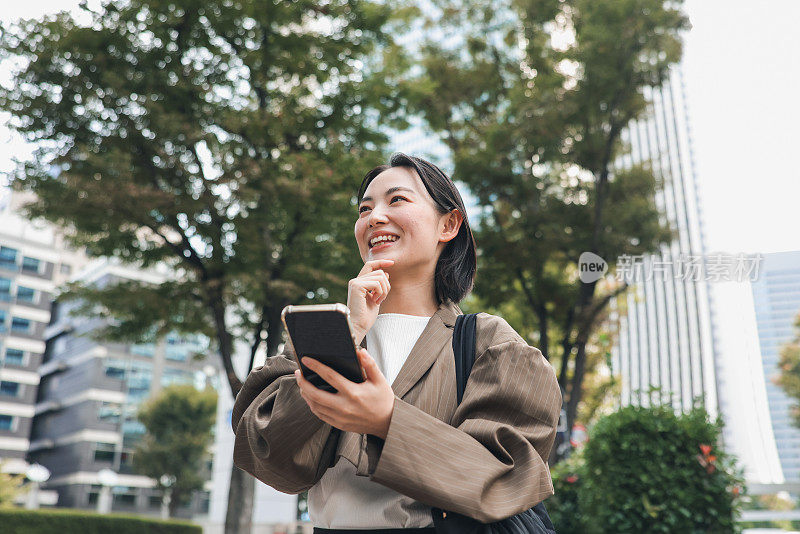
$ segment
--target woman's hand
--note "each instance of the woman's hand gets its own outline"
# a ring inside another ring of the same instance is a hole
[[[391,266],[395,260],[388,259],[368,260],[357,276],[348,282],[348,292],[347,305],[350,310],[350,319],[354,329],[355,343],[359,345],[376,320],[380,305],[386,297],[390,291],[389,276],[383,269]]]
[[[357,352],[359,359],[366,374],[366,382],[358,383],[352,382],[328,366],[312,358],[304,357],[301,362],[315,372],[323,379],[337,390],[335,394],[315,387],[303,377],[300,370],[295,370],[295,376],[303,397],[311,410],[319,419],[341,430],[363,434],[370,434],[386,439],[394,405],[394,392],[374,360],[365,349],[359,348]]]

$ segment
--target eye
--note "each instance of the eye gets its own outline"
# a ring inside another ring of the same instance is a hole
[[[391,203],[396,199],[400,199],[406,201],[408,200],[404,197],[397,195],[393,197],[392,198],[390,202]],[[369,206],[361,206],[358,211],[359,214],[364,212],[365,209],[369,209]]]

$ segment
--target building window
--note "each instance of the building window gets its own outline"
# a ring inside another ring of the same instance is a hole
[[[22,286],[17,286],[17,301],[29,302],[34,303],[36,300],[36,292],[34,289]]]
[[[169,360],[176,361],[186,361],[188,351],[186,347],[182,346],[170,346],[168,345],[165,349],[165,358]]]
[[[63,275],[67,275],[71,274],[72,269],[70,265],[62,263],[60,266],[60,273]]]
[[[17,317],[12,317],[11,327],[11,331],[15,332],[24,333],[30,333],[32,321],[28,319]]]
[[[120,422],[121,414],[121,405],[117,403],[102,401],[98,408],[98,421],[118,424]]]
[[[96,442],[95,445],[94,460],[98,462],[111,462],[114,460],[115,448],[115,444],[111,443]]]
[[[194,372],[185,370],[168,367],[165,367],[161,379],[161,387],[167,387],[176,384],[194,384],[195,378]]]
[[[121,467],[131,467],[133,459],[134,453],[132,449],[127,448],[122,450],[120,459],[120,463]]]
[[[14,424],[14,417],[10,415],[0,414],[0,431],[4,430],[7,431],[12,431]]]
[[[21,389],[21,384],[16,382],[6,381],[0,381],[0,395],[16,397],[20,395]]]
[[[126,419],[122,426],[123,440],[123,447],[130,449],[134,449],[141,441],[146,433],[146,429],[142,423],[132,417],[126,417]]]
[[[154,357],[155,347],[153,344],[132,344],[130,350],[131,353],[137,355],[149,357]]]
[[[210,507],[210,491],[199,491],[199,512],[202,514],[208,514]]]
[[[102,486],[98,484],[92,484],[89,491],[88,496],[88,505],[96,505],[98,501],[99,493]]]
[[[24,366],[24,358],[25,354],[22,350],[10,348],[7,348],[5,354],[5,365],[11,365]]]
[[[107,360],[105,364],[105,369],[104,371],[106,375],[111,378],[123,380],[125,377],[125,363],[119,360]]]
[[[136,498],[137,492],[136,488],[124,487],[122,492],[115,492],[113,495],[113,503],[116,505],[135,506],[136,502]]]
[[[40,266],[41,260],[25,256],[22,263],[22,271],[32,272],[39,273]]]
[[[149,394],[152,380],[152,364],[137,362],[130,362],[129,373],[127,378],[128,392],[129,397],[135,402],[142,400]]]
[[[157,509],[161,507],[162,499],[162,497],[158,495],[150,495],[148,498],[148,504],[149,508],[152,508]]]
[[[0,278],[0,301],[11,301],[11,290],[10,292],[11,284],[11,280],[6,278]]]
[[[5,310],[0,309],[0,332],[6,332],[6,315],[7,315]]]
[[[16,270],[16,261],[18,250],[8,247],[0,246],[0,267],[12,270]]]

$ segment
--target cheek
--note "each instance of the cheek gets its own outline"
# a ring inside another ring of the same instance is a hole
[[[436,236],[434,223],[424,218],[424,214],[420,213],[415,217],[411,217],[403,221],[404,232],[415,244],[414,248],[421,251],[426,250],[435,249],[436,245]]]
[[[354,228],[354,236],[359,246],[361,245],[360,241],[362,236],[364,235],[366,222],[366,218],[361,218],[356,221]]]

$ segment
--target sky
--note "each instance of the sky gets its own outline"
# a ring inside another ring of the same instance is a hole
[[[684,71],[697,176],[709,249],[749,253],[800,250],[800,167],[796,160],[800,152],[800,32],[796,29],[800,15],[800,2],[796,0],[690,0],[684,5],[693,27],[685,39]]]
[[[683,4],[693,27],[686,35],[683,64],[695,163],[709,251],[765,253],[800,249],[800,167],[795,160],[800,150],[800,97],[800,34],[796,26],[800,16],[800,0],[688,0]],[[33,17],[78,5],[78,0],[30,0],[24,3],[0,2],[0,20],[6,21],[21,17]],[[5,117],[0,117],[0,172],[10,171],[12,156],[24,157],[30,150],[4,126]],[[7,72],[0,72],[1,83],[7,83]]]

